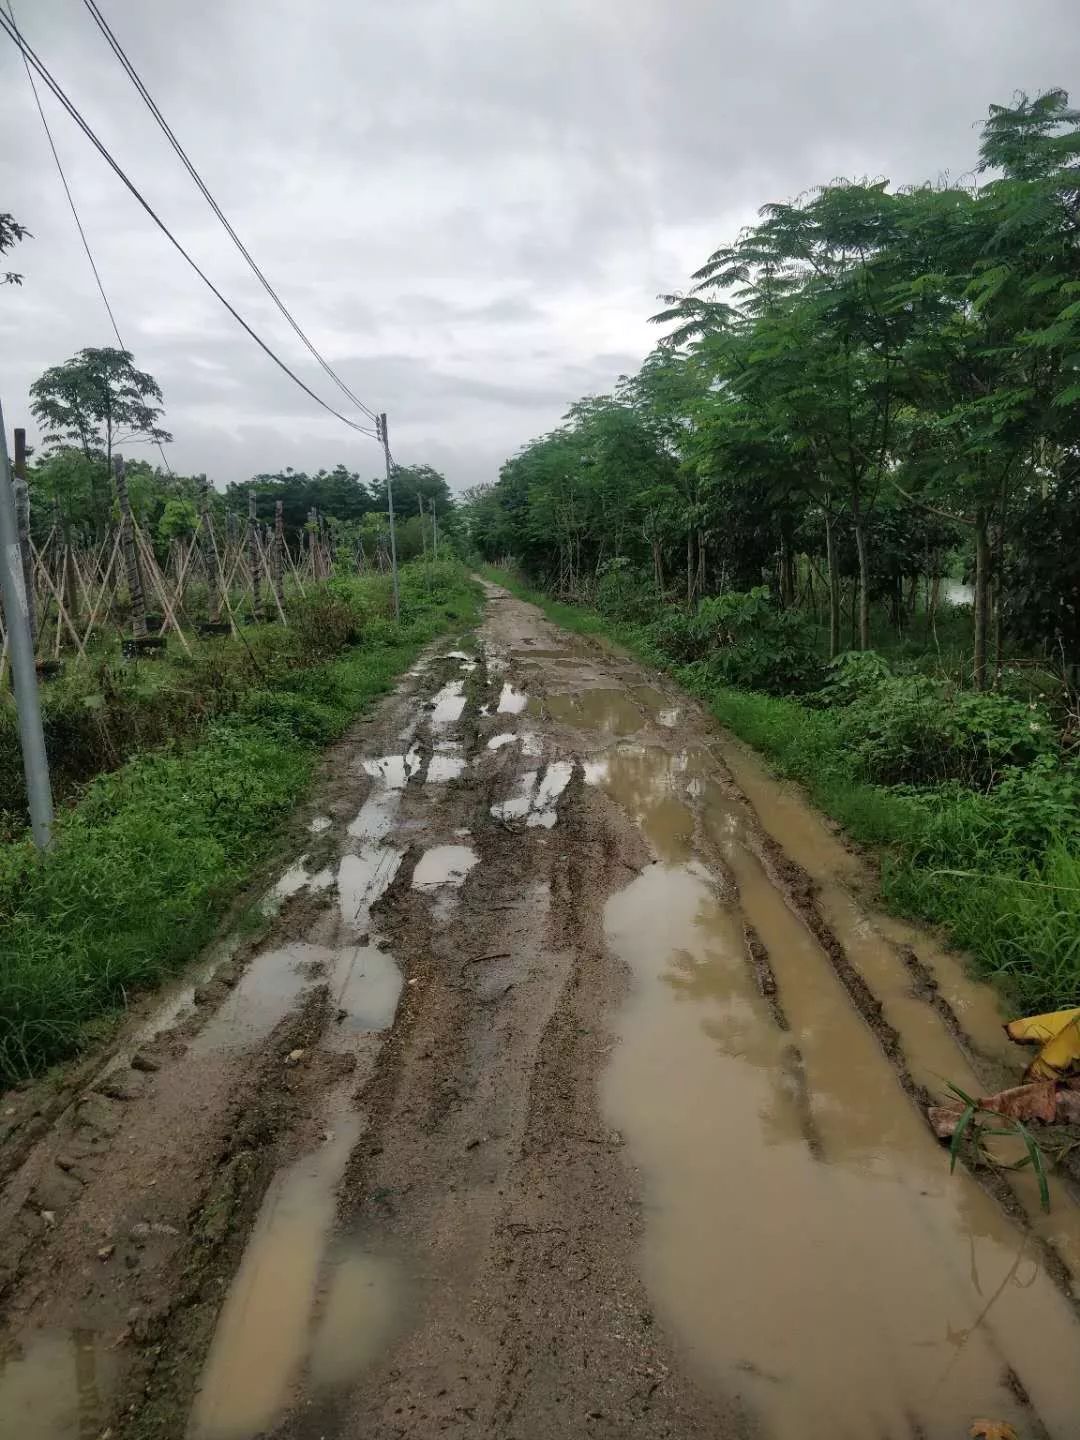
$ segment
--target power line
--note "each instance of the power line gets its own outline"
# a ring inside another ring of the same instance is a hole
[[[0,27],[20,50],[55,97],[139,204],[212,293],[260,348],[296,385],[322,408],[352,429],[374,438],[374,431],[344,416],[310,388],[270,347],[244,318],[206,274],[151,206],[103,144],[37,55],[10,21],[0,12]]]
[[[127,350],[119,329],[72,195],[40,98],[34,77],[25,53],[21,54],[36,107],[81,241],[112,328],[121,350]],[[173,473],[162,445],[159,441],[157,447],[168,473]],[[12,25],[19,34],[13,10],[12,0],[6,0],[8,13]]]
[[[334,384],[372,420],[376,420],[376,412],[359,399],[316,348],[279,296],[238,235],[211,193],[129,59],[95,0],[84,0],[84,4],[118,60],[188,172],[197,187],[267,293],[302,342]]]

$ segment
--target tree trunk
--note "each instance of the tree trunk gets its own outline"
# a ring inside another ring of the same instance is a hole
[[[854,519],[854,528],[858,560],[858,648],[863,651],[870,649],[869,604],[869,585],[867,547],[864,523],[860,513],[856,511]]]
[[[248,491],[248,548],[252,587],[252,601],[253,615],[256,622],[261,623],[263,619],[263,611],[261,591],[261,559],[258,538],[258,523],[256,515],[256,496],[253,490]]]
[[[662,600],[664,589],[663,563],[662,548],[659,540],[654,538],[651,542],[656,593],[658,600]]]
[[[133,634],[140,638],[147,636],[147,625],[145,599],[134,531],[134,523],[126,481],[126,473],[122,456],[118,454],[113,457],[113,468],[117,500],[120,512],[121,546],[131,606]]]
[[[990,564],[990,547],[988,531],[988,515],[984,506],[976,508],[974,524],[976,563],[974,591],[974,649],[973,682],[976,690],[986,689]]]
[[[840,650],[840,631],[841,621],[839,569],[833,531],[833,519],[830,511],[826,508],[825,515],[829,601],[830,659],[835,658]]]
[[[693,605],[694,593],[695,566],[694,547],[694,538],[693,531],[688,528],[686,538],[686,565],[687,587],[687,608],[691,609]]]
[[[703,597],[705,593],[706,567],[706,547],[703,532],[698,528],[696,539],[697,547],[697,575],[695,591],[699,597]]]

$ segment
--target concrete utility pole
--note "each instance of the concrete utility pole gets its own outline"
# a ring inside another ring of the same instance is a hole
[[[45,849],[51,841],[53,808],[34,657],[34,642],[29,623],[26,587],[22,570],[15,502],[3,416],[0,408],[0,584],[12,661],[12,673],[24,770],[33,838],[38,848]]]
[[[394,511],[392,489],[392,462],[389,447],[387,417],[384,411],[377,419],[377,436],[382,442],[384,450],[387,490],[391,553],[391,559],[395,621],[400,624],[400,604]]]

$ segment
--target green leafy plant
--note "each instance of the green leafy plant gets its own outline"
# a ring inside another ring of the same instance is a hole
[[[950,1173],[954,1172],[956,1164],[961,1155],[965,1137],[970,1136],[970,1142],[976,1162],[992,1165],[998,1169],[1019,1170],[1030,1166],[1036,1178],[1042,1209],[1048,1213],[1050,1209],[1049,1185],[1044,1156],[1027,1126],[1019,1119],[1002,1116],[999,1112],[988,1109],[950,1081],[948,1088],[965,1105],[950,1141]],[[1004,1163],[994,1158],[984,1144],[987,1136],[1019,1138],[1025,1147],[1026,1154],[1016,1162]],[[994,1121],[994,1125],[982,1125],[976,1122],[983,1116]]]

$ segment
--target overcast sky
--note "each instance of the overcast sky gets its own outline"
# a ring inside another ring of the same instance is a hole
[[[557,422],[575,397],[605,390],[638,365],[657,337],[647,322],[658,292],[678,287],[762,205],[838,175],[886,175],[898,183],[969,171],[986,106],[1080,77],[1080,0],[286,0],[98,0],[122,45],[233,225],[309,335],[362,400],[389,413],[396,458],[440,467],[456,490],[494,477],[504,457]],[[376,446],[324,414],[259,351],[184,264],[49,96],[42,98],[126,345],[164,389],[174,469],[207,473],[220,485],[285,465],[309,470],[342,462],[368,476],[380,468]],[[0,205],[34,233],[8,261],[25,274],[23,289],[0,289],[0,393],[9,427],[26,422],[31,379],[85,346],[113,343],[15,48],[0,34]],[[79,0],[14,0],[17,19],[33,46],[122,166],[234,304],[311,386],[332,400],[337,394],[269,302],[175,158]]]

